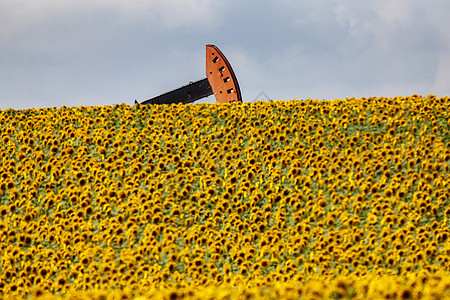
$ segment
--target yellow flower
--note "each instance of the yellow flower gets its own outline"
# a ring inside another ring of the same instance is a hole
[[[374,224],[378,221],[378,217],[374,214],[373,213],[369,213],[366,219],[366,221],[370,224]]]

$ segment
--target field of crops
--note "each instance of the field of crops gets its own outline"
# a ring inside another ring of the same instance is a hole
[[[413,97],[344,99],[328,101],[300,100],[218,105],[204,104],[161,106],[125,105],[0,111],[0,298],[61,297],[76,299],[162,299],[265,299],[369,298],[432,299],[450,298],[450,176],[450,97]]]

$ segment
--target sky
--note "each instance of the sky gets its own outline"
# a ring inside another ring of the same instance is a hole
[[[322,99],[344,99],[348,97],[388,97],[432,94],[441,97],[450,95],[450,0],[321,0],[309,1],[279,0],[273,1],[151,0],[0,0],[0,109],[24,109],[45,107],[111,105],[125,103],[133,105],[135,99],[143,101],[205,77],[205,44],[215,44],[224,53],[233,68],[239,83],[244,102],[263,100]],[[214,97],[210,96],[198,102],[215,103]]]

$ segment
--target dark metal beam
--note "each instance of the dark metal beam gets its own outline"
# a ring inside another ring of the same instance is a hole
[[[166,93],[144,101],[140,104],[160,104],[185,103],[190,103],[213,94],[211,86],[207,78],[193,82],[191,82],[187,85]]]

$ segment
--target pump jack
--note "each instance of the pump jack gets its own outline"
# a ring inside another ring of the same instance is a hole
[[[191,82],[187,85],[144,101],[139,104],[164,104],[181,103],[185,104],[194,102],[200,99],[214,94],[216,101],[220,103],[235,102],[242,103],[242,98],[238,82],[233,70],[230,64],[222,52],[214,45],[208,44],[206,47],[206,78],[193,82]],[[135,99],[135,103],[138,103]]]

